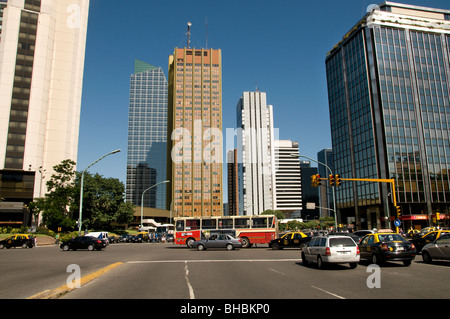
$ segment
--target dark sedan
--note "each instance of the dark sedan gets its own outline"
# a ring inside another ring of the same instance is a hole
[[[60,248],[64,250],[64,251],[81,249],[88,249],[89,251],[96,250],[100,250],[105,247],[106,247],[106,242],[104,242],[104,240],[96,238],[89,236],[80,236],[61,243]]]
[[[236,248],[241,248],[242,244],[241,240],[234,237],[228,234],[221,234],[217,235],[213,235],[208,239],[204,239],[197,241],[193,242],[192,248],[196,248],[199,250],[205,250],[209,248],[225,248],[228,250],[232,250]]]
[[[360,242],[359,245],[361,259],[365,259],[369,260],[373,263],[379,265],[387,261],[402,261],[405,266],[409,266],[416,255],[416,249],[413,243],[409,242],[399,234],[395,233],[375,233],[366,235]]]

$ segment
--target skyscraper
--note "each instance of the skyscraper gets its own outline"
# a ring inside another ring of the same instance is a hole
[[[238,175],[238,168],[237,153],[237,149],[227,150],[227,169],[228,191],[228,210],[229,208],[228,215],[231,216],[235,216],[239,215],[239,198]]]
[[[167,200],[168,206],[172,206],[173,216],[218,216],[223,215],[223,204],[222,167],[223,163],[222,138],[222,77],[221,50],[207,49],[198,49],[188,48],[175,48],[174,53],[169,58],[168,129],[168,179],[172,182],[168,184],[169,190]]]
[[[302,207],[302,192],[301,175],[300,162],[298,157],[299,153],[299,146],[298,142],[287,140],[275,140],[274,145],[275,173],[274,178],[274,209],[290,215],[294,212],[300,213]]]
[[[450,159],[449,135],[450,115],[449,94],[450,60],[450,10],[427,8],[388,2],[384,2],[363,17],[326,56],[326,63],[335,171],[342,178],[371,178],[394,179],[396,197],[402,212],[403,227],[420,225],[425,226],[427,222],[417,222],[423,217],[431,223],[436,212],[448,214],[450,203],[449,177]],[[396,214],[392,199],[393,191],[388,183],[360,182],[344,182],[337,189],[337,207],[340,211],[343,223],[354,217],[357,228],[391,227]]]
[[[274,205],[273,199],[274,183],[274,134],[272,105],[267,105],[266,96],[266,92],[244,92],[237,105],[236,109],[238,134],[237,133],[239,201],[239,213],[242,215],[257,215],[269,209],[273,209]]]
[[[126,200],[140,207],[143,192],[148,188],[166,180],[167,157],[167,80],[161,67],[157,67],[135,59],[135,71],[130,80],[130,94],[128,138],[126,193]],[[144,194],[144,206],[153,208],[166,209],[166,186],[162,184],[152,188]]]
[[[10,202],[22,212],[21,205],[26,204],[36,197],[43,196],[46,191],[46,182],[53,173],[52,167],[67,159],[77,160],[79,125],[89,2],[88,0],[12,0],[0,2],[0,168],[0,196],[5,199],[6,205]],[[18,219],[20,214],[9,218]]]

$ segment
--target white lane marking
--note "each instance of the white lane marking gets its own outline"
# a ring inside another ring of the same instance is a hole
[[[157,263],[204,263],[225,262],[281,262],[288,262],[299,261],[299,259],[236,259],[232,260],[164,260],[142,261],[129,261],[125,263],[134,264]]]
[[[268,269],[276,273],[283,275],[286,275],[284,273],[271,268]]]
[[[194,291],[191,284],[190,285],[189,274],[188,264],[186,260],[185,265],[185,278],[189,291],[190,300],[191,299],[195,299]]]
[[[313,286],[310,286],[313,288],[321,291],[328,294],[340,299],[346,299],[346,298],[332,293],[323,289]]]

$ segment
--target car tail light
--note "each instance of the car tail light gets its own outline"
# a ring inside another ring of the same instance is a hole
[[[326,247],[326,255],[331,255],[331,252],[329,247]]]
[[[359,246],[356,246],[356,254],[359,255],[360,255],[360,253]]]
[[[411,249],[415,249],[415,245],[411,243],[410,249],[413,250]]]
[[[381,244],[380,248],[382,249],[380,250],[389,250],[388,246],[385,244]]]
[[[97,240],[96,243],[101,243],[101,241],[99,240]]]

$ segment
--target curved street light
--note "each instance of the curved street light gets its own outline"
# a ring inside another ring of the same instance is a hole
[[[169,180],[165,180],[165,181],[158,183],[152,186],[151,186],[143,191],[141,197],[141,222],[140,229],[144,228],[143,227],[143,206],[144,196],[145,192],[157,186],[158,185],[165,183],[169,183],[170,182]]]
[[[114,151],[113,151],[106,154],[98,159],[92,163],[83,171],[82,172],[81,179],[81,183],[80,200],[79,219],[78,223],[79,229],[79,236],[81,236],[82,224],[82,218],[83,198],[83,192],[84,176],[85,172],[92,166],[104,158],[108,156],[122,151],[119,149]]]
[[[331,176],[333,173],[330,167],[324,163],[318,161],[306,156],[302,155],[294,154],[289,154],[293,157],[300,158],[300,157],[308,159],[314,162],[324,166],[327,168]],[[335,232],[337,232],[337,218],[336,203],[335,188],[333,185],[332,189],[333,201],[333,208],[335,220]]]

